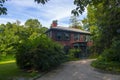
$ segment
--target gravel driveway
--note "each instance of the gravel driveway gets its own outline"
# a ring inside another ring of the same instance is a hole
[[[120,75],[110,74],[100,72],[93,70],[95,69],[91,67],[90,64],[92,60],[89,59],[87,60],[74,61],[68,62],[62,65],[58,68],[46,74],[40,78],[36,80],[120,80]]]

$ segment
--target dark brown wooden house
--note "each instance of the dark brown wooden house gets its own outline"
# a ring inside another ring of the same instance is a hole
[[[92,45],[92,44],[90,40],[90,32],[81,30],[79,29],[65,27],[59,26],[57,26],[57,22],[53,22],[50,29],[46,31],[46,34],[52,39],[57,42],[61,44],[66,48],[80,48],[81,49],[83,53],[87,53],[87,48]]]

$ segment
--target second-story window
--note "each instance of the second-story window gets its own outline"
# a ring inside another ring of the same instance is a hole
[[[83,41],[86,41],[86,35],[83,35]]]
[[[64,40],[70,40],[70,34],[68,33],[64,33]]]
[[[86,35],[86,41],[90,41],[90,36],[88,35]]]
[[[62,34],[63,33],[60,32],[56,33],[56,40],[62,40]]]
[[[74,41],[76,41],[80,39],[80,35],[78,34],[74,34]]]
[[[52,38],[52,34],[51,30],[48,34],[47,32],[47,37],[48,35],[51,39]]]

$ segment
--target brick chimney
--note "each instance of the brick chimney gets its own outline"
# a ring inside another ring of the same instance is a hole
[[[57,27],[57,20],[53,20],[52,25],[51,23],[51,28],[56,27]]]

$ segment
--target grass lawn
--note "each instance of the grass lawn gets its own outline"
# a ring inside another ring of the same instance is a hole
[[[24,78],[22,77],[26,78],[29,78],[37,75],[37,73],[35,72],[29,73],[21,71],[17,66],[15,60],[11,60],[9,61],[1,61],[0,64],[0,80],[11,80],[15,79],[18,80],[15,78]]]

